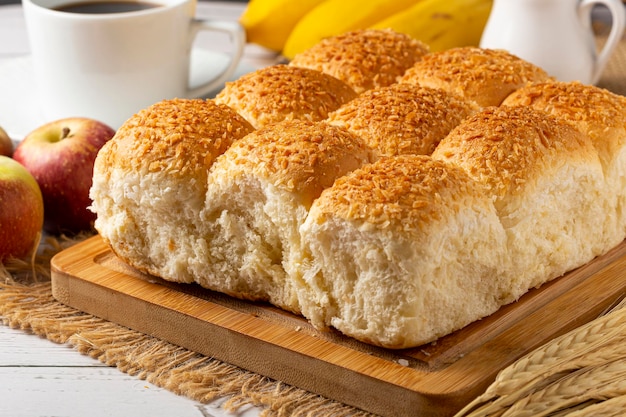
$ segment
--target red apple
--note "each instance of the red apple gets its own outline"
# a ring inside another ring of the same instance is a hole
[[[42,228],[44,216],[44,206],[41,191],[36,181],[26,168],[16,161],[6,156],[1,155],[0,160],[0,262],[11,257],[22,257],[28,254],[34,247]]]
[[[99,150],[116,132],[104,123],[88,118],[76,117],[58,120],[42,125],[27,135],[16,147],[13,158],[24,165],[36,179],[41,189],[44,202],[44,230],[50,233],[75,233],[93,228],[96,215],[87,208],[91,205],[89,193],[92,182],[94,161]]]
[[[13,150],[13,144],[12,140],[8,135],[5,130],[1,127],[0,128],[0,155],[8,156],[12,156]]]

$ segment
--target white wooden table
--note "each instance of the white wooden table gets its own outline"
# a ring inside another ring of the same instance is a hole
[[[214,417],[231,416],[250,417],[258,415],[259,410],[247,408],[236,414],[230,414],[221,409],[218,402],[204,405],[172,393],[147,382],[123,373],[96,360],[77,352],[68,346],[56,344],[35,335],[0,326],[0,416],[5,417],[124,417],[128,416],[175,417]]]
[[[47,416],[64,417],[124,417],[128,416],[173,417],[212,417],[233,416],[219,407],[220,401],[206,405],[176,395],[147,382],[123,373],[96,360],[81,354],[66,345],[59,345],[37,336],[0,324],[0,417],[43,417]],[[0,5],[0,65],[27,57],[29,52],[21,5]],[[244,6],[240,3],[203,2],[198,5],[198,16],[228,19],[236,19]],[[251,45],[242,64],[244,69],[271,64],[276,57]],[[258,416],[260,410],[248,408],[235,415],[242,417]],[[5,103],[18,99],[5,91],[0,91],[0,101]],[[211,39],[202,39],[206,44]]]

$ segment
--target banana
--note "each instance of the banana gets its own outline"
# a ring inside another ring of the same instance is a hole
[[[380,20],[404,10],[423,0],[326,0],[306,14],[296,25],[287,40],[282,54],[290,60],[298,53],[305,50],[319,42],[323,38],[340,34],[357,29],[365,29]]]
[[[432,52],[462,46],[478,46],[492,6],[493,0],[423,0],[413,6],[383,20],[371,26],[375,28],[389,28],[401,33],[405,33],[427,44]]]
[[[317,5],[321,4],[325,0],[250,0],[244,11],[240,17],[239,22],[245,29],[248,42],[257,44],[269,49],[280,52],[283,48],[288,36],[299,20]]]

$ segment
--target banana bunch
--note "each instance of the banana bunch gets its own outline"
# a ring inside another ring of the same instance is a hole
[[[420,0],[413,7],[381,21],[371,27],[380,29],[389,28],[401,33],[405,33],[412,36],[428,45],[431,51],[438,51],[460,46],[478,46],[481,37],[492,7],[492,0]]]
[[[312,46],[324,38],[359,29],[372,28],[389,28],[401,33],[405,33],[429,45],[431,51],[443,50],[458,46],[478,45],[484,27],[487,20],[494,0],[318,0],[251,0],[239,20],[246,30],[248,41],[281,53],[289,60],[298,53]]]
[[[240,18],[240,23],[245,29],[248,42],[257,44],[269,49],[281,52],[284,47],[286,40],[297,23],[302,18],[311,10],[325,1],[323,0],[250,0],[246,8]]]

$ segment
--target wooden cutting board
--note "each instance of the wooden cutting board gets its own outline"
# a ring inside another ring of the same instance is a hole
[[[594,319],[621,298],[626,291],[626,243],[622,243],[607,254],[564,276],[528,293],[517,302],[502,308],[496,313],[434,343],[417,348],[395,351],[368,346],[332,331],[321,332],[314,329],[302,318],[264,304],[241,301],[189,284],[173,284],[138,272],[118,259],[97,235],[56,255],[52,260],[52,292],[58,301],[85,312],[263,375],[383,416],[451,416],[486,388],[502,368],[549,340]]]

